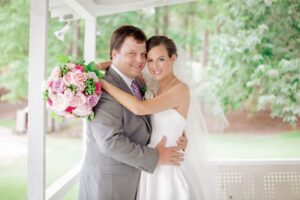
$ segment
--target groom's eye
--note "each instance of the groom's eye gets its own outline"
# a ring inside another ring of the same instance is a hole
[[[147,62],[149,63],[153,61],[152,59],[148,59]]]
[[[129,52],[128,55],[131,56],[135,56],[136,55],[135,52]]]
[[[159,61],[162,62],[166,59],[163,58],[159,58]]]

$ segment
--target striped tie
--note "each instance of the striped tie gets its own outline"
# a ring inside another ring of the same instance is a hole
[[[131,84],[131,86],[134,96],[139,99],[142,100],[142,96],[139,85],[138,84],[136,80],[133,80]]]

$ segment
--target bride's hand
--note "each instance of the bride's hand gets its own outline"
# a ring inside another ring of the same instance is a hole
[[[110,61],[104,61],[106,62],[97,63],[96,66],[97,66],[99,70],[106,71],[108,69],[112,62]]]
[[[163,137],[159,144],[157,144],[156,149],[158,150],[159,154],[159,164],[162,165],[180,165],[180,162],[184,160],[183,159],[184,154],[180,152],[181,150],[182,149],[176,146],[174,147],[165,147],[166,141],[166,137]]]
[[[178,138],[177,142],[177,146],[183,150],[184,152],[188,144],[188,139],[187,139],[185,131],[184,130],[182,136]]]

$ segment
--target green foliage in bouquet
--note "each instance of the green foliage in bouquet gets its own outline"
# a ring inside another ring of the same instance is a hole
[[[147,86],[145,85],[141,88],[141,92],[143,96],[145,95],[147,90]]]
[[[93,79],[88,79],[87,81],[86,79],[85,86],[86,84],[86,89],[85,90],[86,94],[90,95],[93,94],[94,94],[96,87],[95,87]]]
[[[77,86],[72,84],[67,87],[73,92],[76,93],[77,89]]]
[[[49,91],[48,90],[44,90],[43,95],[43,99],[44,101],[48,101],[49,97],[48,94],[49,96]]]
[[[90,62],[89,64],[85,66],[85,72],[90,71],[95,73],[99,79],[102,79],[104,76],[104,74],[100,71],[97,69],[95,62]]]

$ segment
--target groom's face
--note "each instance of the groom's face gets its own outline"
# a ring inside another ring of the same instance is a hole
[[[113,49],[112,52],[112,61],[113,63],[122,73],[131,78],[135,78],[140,75],[145,65],[146,61],[146,42],[137,41],[132,37],[127,37],[124,41],[119,50]]]

